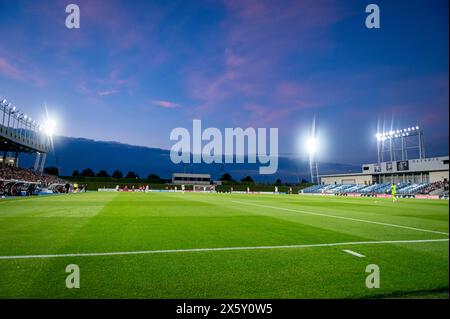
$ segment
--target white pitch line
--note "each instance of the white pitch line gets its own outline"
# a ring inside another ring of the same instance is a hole
[[[401,225],[386,223],[367,220],[359,219],[348,217],[332,215],[307,211],[273,206],[265,205],[253,203],[237,201],[232,201],[232,202],[241,204],[254,206],[275,209],[289,211],[318,216],[334,218],[347,220],[367,223],[372,224],[387,226],[406,229],[432,233],[440,234],[449,236],[449,233],[438,231],[426,229],[412,227]]]
[[[364,258],[365,256],[361,254],[351,250],[345,249],[343,251],[350,254],[360,258]]]
[[[301,248],[326,247],[356,245],[366,245],[389,244],[405,244],[420,243],[443,242],[448,242],[450,239],[431,239],[427,240],[403,240],[381,241],[371,241],[351,242],[329,243],[315,244],[295,245],[273,246],[258,246],[236,247],[203,248],[185,249],[161,250],[132,251],[124,252],[85,253],[54,254],[38,255],[29,255],[7,256],[0,256],[0,260],[15,259],[55,258],[66,257],[79,257],[102,256],[133,255],[153,254],[174,253],[204,252],[213,251],[223,251],[246,250],[284,249]]]

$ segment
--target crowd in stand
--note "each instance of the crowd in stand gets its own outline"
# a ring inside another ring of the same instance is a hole
[[[11,165],[0,164],[0,180],[7,181],[16,181],[35,182],[40,183],[42,186],[47,187],[53,184],[66,184],[66,181],[54,176],[49,175],[45,175],[39,174],[30,169],[19,168]]]
[[[439,181],[431,183],[424,188],[419,192],[422,194],[429,194],[434,191],[437,190],[441,189],[444,191],[448,191],[449,189],[449,184],[448,180],[443,180],[445,181]]]

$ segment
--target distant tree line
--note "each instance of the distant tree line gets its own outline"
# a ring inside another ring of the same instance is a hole
[[[79,170],[74,170],[71,177],[110,177],[114,178],[119,179],[123,178],[124,176],[122,172],[118,170],[115,170],[110,176],[109,173],[105,170],[100,170],[96,173],[90,168],[84,168],[80,174]],[[135,172],[133,171],[129,171],[125,176],[125,178],[130,179],[140,179],[139,175]],[[161,178],[157,175],[153,173],[152,173],[147,176],[147,179],[157,181],[161,181]]]
[[[124,176],[122,172],[116,169],[111,175],[105,170],[100,170],[96,173],[90,168],[86,168],[79,172],[78,170],[74,170],[71,177],[97,177],[104,178],[111,177],[117,179],[125,178],[128,179],[140,179],[139,175],[135,171],[130,171]],[[239,184],[239,182],[233,179],[233,177],[229,173],[225,173],[218,179],[225,184]],[[157,182],[164,182],[164,180],[154,173],[150,173],[147,177],[147,179]],[[246,176],[240,180],[240,183],[247,184],[256,184],[251,176]],[[57,168],[50,167],[46,169],[46,173],[53,175],[58,175]],[[274,182],[274,184],[279,186],[284,185],[289,185],[292,183],[285,183],[283,184],[281,179],[277,178]],[[302,178],[300,184],[304,183],[308,183],[308,181]]]
[[[238,183],[237,181],[233,179],[231,175],[229,173],[225,173],[218,179],[221,181],[229,184]],[[246,176],[240,180],[241,183],[250,184],[255,184],[255,183],[251,176]],[[279,178],[277,178],[274,184],[279,186],[283,185],[282,180]],[[300,183],[308,183],[308,181],[302,178]],[[284,185],[289,185],[289,183],[285,183]]]

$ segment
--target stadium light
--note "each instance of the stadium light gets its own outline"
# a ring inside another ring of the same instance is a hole
[[[378,132],[375,136],[378,142],[387,140],[387,139],[391,140],[391,139],[409,136],[420,134],[418,131],[419,131],[419,126],[411,126],[413,127],[409,127],[402,129],[391,130],[384,132]]]
[[[309,164],[311,179],[311,183],[320,183],[319,173],[318,170],[317,155],[319,143],[316,133],[316,119],[314,115],[311,125],[311,129],[309,133],[306,137],[302,145],[309,156]]]
[[[315,137],[310,137],[307,141],[307,145],[306,143],[308,153],[311,155],[314,155],[317,151],[317,142]]]
[[[47,136],[52,137],[55,131],[56,127],[56,122],[54,120],[50,119],[48,119],[44,127],[44,130]]]

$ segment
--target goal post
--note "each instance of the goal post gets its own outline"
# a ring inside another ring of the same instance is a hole
[[[215,190],[215,185],[193,185],[193,191],[196,192],[214,192]]]

